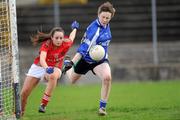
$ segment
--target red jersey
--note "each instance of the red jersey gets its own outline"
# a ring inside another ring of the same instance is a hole
[[[69,49],[72,45],[73,42],[72,41],[66,42],[62,42],[62,43],[58,48],[54,48],[54,46],[52,42],[52,40],[48,40],[44,42],[43,42],[40,49],[39,54],[42,50],[43,51],[47,52],[46,61],[46,62],[48,66],[57,67],[61,69],[62,67],[63,62],[65,54],[66,54]],[[39,64],[40,58],[40,56],[39,56],[35,58],[34,63],[35,64]]]

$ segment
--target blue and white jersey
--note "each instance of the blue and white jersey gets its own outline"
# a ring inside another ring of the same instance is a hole
[[[108,47],[110,42],[112,38],[111,32],[110,29],[109,24],[106,25],[106,27],[102,26],[97,18],[96,20],[95,20],[88,26],[86,31],[82,39],[80,46],[77,51],[77,52],[81,54],[83,58],[84,59],[88,62],[90,63],[94,63],[97,61],[92,60],[89,55],[89,51],[91,47],[95,45],[99,45],[103,46],[103,47],[105,50],[105,55],[103,59],[104,61],[104,59],[108,59]]]

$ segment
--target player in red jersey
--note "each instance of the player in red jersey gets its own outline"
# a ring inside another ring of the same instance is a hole
[[[44,94],[42,98],[40,107],[39,108],[39,112],[44,113],[51,96],[54,88],[55,88],[57,81],[60,77],[62,73],[61,68],[62,70],[62,65],[64,57],[68,50],[71,46],[76,35],[77,30],[79,27],[79,23],[75,21],[74,21],[71,26],[72,27],[72,31],[69,36],[69,38],[64,37],[64,32],[62,28],[60,27],[56,27],[51,30],[48,34],[38,32],[37,35],[33,36],[32,39],[33,44],[37,45],[35,44],[42,42],[42,44],[40,48],[39,55],[37,58],[35,58],[34,62],[30,68],[25,79],[21,92],[21,101],[22,115],[24,114],[25,108],[27,101],[28,97],[33,89],[34,89],[41,79],[44,79],[48,81],[47,84]]]

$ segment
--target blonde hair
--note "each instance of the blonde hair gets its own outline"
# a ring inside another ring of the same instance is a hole
[[[114,17],[115,13],[115,9],[111,3],[110,2],[106,2],[102,4],[101,4],[98,9],[98,15],[102,12],[110,12],[111,14],[111,18]]]
[[[58,31],[58,32],[62,32],[64,35],[64,30],[60,27],[54,27],[49,33],[45,33],[41,32],[38,31],[36,35],[30,37],[33,44],[33,45],[37,45],[37,44],[51,39],[52,36],[53,38],[54,33]]]

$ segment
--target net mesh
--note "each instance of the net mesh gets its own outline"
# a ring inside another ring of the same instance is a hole
[[[12,52],[11,39],[10,28],[9,9],[9,1],[7,0],[1,0],[0,3],[0,120],[10,118],[14,119],[11,117],[14,116],[14,101],[13,88],[13,84],[12,65]]]

